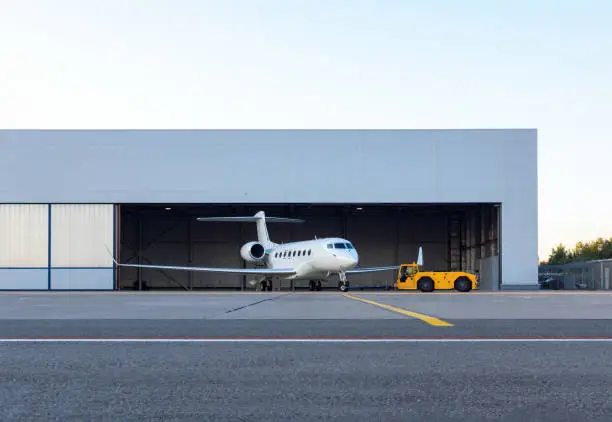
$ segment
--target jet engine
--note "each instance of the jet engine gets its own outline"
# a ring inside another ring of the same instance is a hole
[[[253,241],[247,243],[243,245],[240,251],[240,255],[244,260],[252,263],[262,261],[265,256],[265,249],[263,245],[258,242]]]

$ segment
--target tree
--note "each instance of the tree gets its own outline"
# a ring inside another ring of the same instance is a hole
[[[606,239],[600,237],[593,241],[577,242],[573,250],[569,250],[562,244],[560,244],[553,249],[547,263],[554,265],[562,265],[570,262],[596,260],[601,259],[612,259],[612,238]]]
[[[552,265],[562,265],[568,263],[570,260],[570,253],[562,243],[553,248],[551,255],[549,257],[547,264]]]
[[[601,250],[602,258],[600,259],[605,259],[612,258],[612,238],[605,240]]]

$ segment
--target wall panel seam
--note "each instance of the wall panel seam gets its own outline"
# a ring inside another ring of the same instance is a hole
[[[51,239],[52,233],[52,224],[51,220],[52,216],[52,204],[48,204],[48,261],[47,265],[48,277],[48,290],[51,290],[51,269],[52,263],[51,259],[52,251],[52,243]]]

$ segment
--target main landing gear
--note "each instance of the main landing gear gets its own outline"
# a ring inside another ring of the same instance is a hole
[[[340,280],[339,285],[339,289],[344,292],[348,291],[349,287],[349,282],[344,272],[340,272],[339,274]]]
[[[272,280],[270,279],[265,279],[260,282],[260,290],[263,291],[272,291]]]
[[[321,280],[310,280],[309,285],[309,290],[312,291],[321,291],[322,289],[322,285]]]

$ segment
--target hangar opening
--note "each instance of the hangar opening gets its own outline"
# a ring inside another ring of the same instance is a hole
[[[196,217],[239,216],[251,216],[261,210],[268,216],[305,219],[305,223],[293,224],[269,222],[267,226],[271,240],[280,243],[328,237],[342,237],[350,240],[358,251],[360,267],[397,265],[417,260],[418,247],[422,245],[424,254],[423,271],[466,271],[479,273],[481,290],[498,290],[501,284],[500,243],[501,204],[223,204],[124,204],[118,205],[117,220],[119,258],[122,263],[133,264],[238,268],[256,268],[241,258],[240,249],[246,242],[257,240],[256,223],[234,222],[199,222]],[[255,276],[205,272],[121,267],[117,272],[117,288],[124,290],[202,290],[206,289],[255,290],[259,287]],[[380,272],[350,275],[351,286],[391,287],[397,275],[393,270]],[[274,279],[273,290],[308,290],[308,281],[295,281]],[[322,288],[337,290],[337,277],[324,284]]]

